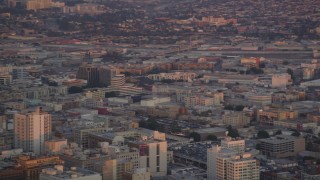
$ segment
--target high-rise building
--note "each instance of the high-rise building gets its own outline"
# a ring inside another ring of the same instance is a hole
[[[139,149],[140,155],[140,163],[139,167],[141,168],[145,168],[151,173],[152,179],[162,179],[166,176],[167,172],[167,143],[166,138],[164,133],[160,133],[156,131],[154,131],[152,136],[141,136],[141,140],[129,141],[128,144],[129,147],[133,147]]]
[[[248,179],[259,180],[259,166],[257,160],[253,159],[250,153],[238,153],[231,149],[225,148],[218,146],[214,146],[207,150],[207,174],[208,180],[246,180]]]
[[[14,126],[15,144],[15,148],[21,148],[26,152],[32,152],[36,154],[41,154],[45,152],[45,146],[44,148],[45,141],[49,140],[51,137],[51,131],[52,127],[51,122],[51,115],[46,112],[42,111],[42,110],[41,106],[35,110],[35,112],[23,114],[15,114],[14,119]]]
[[[78,79],[82,79],[87,80],[87,85],[91,87],[94,87],[99,86],[99,68],[91,64],[90,64],[85,63],[80,66],[77,73],[77,77]]]
[[[90,63],[84,62],[79,68],[77,74],[77,78],[87,80],[87,85],[93,87],[104,87],[112,85],[112,83],[115,85],[123,85],[125,81],[125,76],[123,75],[118,75],[118,71],[115,69],[111,67],[103,66],[102,67],[94,65]]]
[[[231,155],[236,155],[236,152],[233,151],[229,149],[223,148],[222,148],[219,146],[213,146],[213,147],[207,150],[207,174],[208,180],[215,180],[213,179],[219,180],[217,179],[222,180],[226,179],[227,174],[226,169],[226,162],[229,158],[230,160]]]
[[[246,153],[238,156],[236,156],[227,161],[227,178],[225,179],[232,180],[249,180],[247,179],[254,180],[258,180],[260,179],[259,166],[256,160],[251,157],[251,154]]]

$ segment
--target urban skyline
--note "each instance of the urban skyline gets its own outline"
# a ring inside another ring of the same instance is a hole
[[[2,0],[0,4],[0,180],[60,180],[64,179],[83,180],[310,180],[320,179],[320,1],[315,0],[121,0]]]

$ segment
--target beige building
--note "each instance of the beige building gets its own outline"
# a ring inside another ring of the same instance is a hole
[[[104,89],[97,89],[99,90],[91,91],[87,91],[85,94],[86,97],[89,98],[97,100],[104,99],[105,97],[105,93],[108,92]]]
[[[67,147],[67,139],[55,139],[51,140],[45,141],[45,152],[49,154],[57,154],[61,152],[63,148]]]
[[[260,124],[274,125],[274,121],[284,121],[298,118],[298,112],[296,111],[291,110],[287,109],[281,109],[271,108],[273,109],[260,110],[258,111],[257,116],[258,120]]]
[[[173,73],[163,73],[155,74],[151,74],[147,76],[148,78],[153,80],[155,81],[170,80],[179,81],[177,80],[184,81],[189,81],[195,79],[197,75],[196,73],[184,72],[175,72]]]
[[[282,74],[276,74],[272,75],[272,87],[285,87],[292,84],[292,80],[290,75],[286,73]]]
[[[100,132],[105,132],[107,127],[80,127],[74,130],[74,140],[79,146],[84,148],[88,148],[88,135],[89,133]]]
[[[213,147],[207,150],[207,174],[208,180],[229,180],[229,179],[233,180],[237,179],[238,180],[249,180],[247,179],[259,180],[260,176],[259,171],[259,166],[256,160],[252,158],[251,153],[242,153],[238,154],[238,153],[230,149],[217,146],[213,146]]]
[[[251,104],[256,105],[262,106],[269,105],[272,103],[272,97],[270,93],[265,93],[263,94],[252,94],[248,95],[247,99]]]
[[[253,159],[251,156],[251,154],[242,154],[244,155],[239,155],[227,161],[227,180],[259,180],[260,178],[260,171],[259,166],[257,160]]]
[[[150,180],[151,178],[150,179],[151,175],[150,172],[149,172],[145,169],[143,168],[139,168],[141,169],[137,169],[133,172],[127,172],[125,175],[124,180]]]
[[[15,148],[21,148],[26,152],[33,152],[36,154],[41,154],[45,152],[45,141],[50,139],[51,137],[51,131],[52,127],[51,122],[51,115],[45,112],[43,112],[41,107],[38,107],[35,112],[23,114],[15,114],[14,119],[14,124],[15,144]]]
[[[226,139],[221,140],[221,147],[224,148],[230,149],[236,152],[241,153],[239,152],[244,152],[245,150],[245,140],[240,138],[235,139],[228,136],[228,137],[224,138]]]
[[[231,111],[233,112],[227,112],[223,115],[222,116],[222,123],[228,125],[230,125],[234,127],[242,127],[250,123],[251,118],[244,113],[242,112],[235,112]]]

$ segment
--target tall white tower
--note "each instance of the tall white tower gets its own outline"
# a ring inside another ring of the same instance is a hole
[[[45,141],[50,139],[51,137],[51,132],[52,128],[51,121],[51,115],[46,112],[43,112],[41,107],[40,107],[35,110],[35,112],[23,114],[15,114],[14,121],[15,148],[21,148],[26,152],[32,152],[36,154],[41,154],[45,152],[44,143]]]

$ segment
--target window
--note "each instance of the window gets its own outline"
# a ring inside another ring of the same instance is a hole
[[[160,156],[157,156],[156,159],[157,166],[161,165],[160,164]]]
[[[160,144],[157,144],[157,155],[161,154],[160,153]]]
[[[147,157],[147,167],[150,167],[149,162],[149,157]]]

